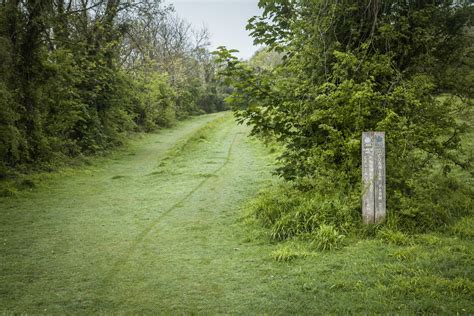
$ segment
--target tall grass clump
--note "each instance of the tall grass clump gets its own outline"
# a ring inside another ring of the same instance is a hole
[[[305,250],[290,244],[291,245],[285,245],[281,246],[272,252],[271,256],[272,254],[273,259],[279,262],[287,262],[300,258],[304,258],[310,255],[310,253],[309,252]]]
[[[467,216],[462,218],[454,224],[451,228],[451,232],[455,235],[462,238],[474,238],[474,217],[472,216]]]
[[[313,242],[314,247],[319,250],[324,251],[334,250],[341,247],[345,237],[345,235],[340,234],[332,225],[328,225],[322,224],[316,232]]]
[[[412,240],[407,235],[402,232],[398,231],[395,231],[385,227],[385,228],[380,229],[377,233],[377,237],[386,242],[389,243],[402,246],[408,245],[412,244]]]
[[[281,241],[296,237],[306,237],[319,231],[321,225],[328,225],[344,233],[352,232],[359,221],[356,204],[356,199],[351,196],[343,196],[337,193],[329,194],[325,194],[318,190],[314,189],[304,189],[293,183],[284,182],[262,191],[250,204],[250,210],[261,225],[269,229],[271,240]]]

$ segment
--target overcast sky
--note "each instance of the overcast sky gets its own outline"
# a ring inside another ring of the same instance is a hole
[[[258,0],[165,0],[165,3],[172,4],[175,8],[177,14],[198,28],[202,27],[203,25],[207,27],[211,36],[211,51],[220,46],[227,46],[228,49],[237,49],[241,52],[236,56],[246,59],[252,56],[258,47],[253,46],[253,42],[245,28],[248,19],[255,15],[259,15],[260,11],[257,5]]]

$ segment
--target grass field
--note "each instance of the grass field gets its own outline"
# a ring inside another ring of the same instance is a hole
[[[0,197],[0,313],[119,313],[294,314],[387,313],[474,314],[474,304],[472,219],[467,219],[447,233],[410,236],[388,234],[384,237],[362,239],[348,238],[342,250],[320,253],[297,241],[280,244],[270,242],[265,231],[243,216],[245,205],[262,188],[277,180],[272,176],[273,160],[261,144],[247,137],[248,127],[236,125],[230,113],[197,117],[182,123],[175,128],[145,136],[107,158],[97,159],[89,166],[31,178],[33,185],[11,197]]]

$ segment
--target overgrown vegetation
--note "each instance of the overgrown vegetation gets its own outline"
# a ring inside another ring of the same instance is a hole
[[[18,172],[23,173],[36,169],[52,169],[66,158],[104,152],[123,143],[129,132],[140,131],[147,132],[173,125],[176,120],[191,115],[225,110],[223,99],[226,90],[214,76],[215,64],[208,50],[208,35],[206,30],[196,30],[174,13],[172,7],[166,6],[160,1],[130,1],[108,0],[91,1],[3,0],[0,5],[0,178]]]
[[[360,225],[361,168],[360,141],[362,131],[381,130],[387,134],[387,230],[380,236],[397,244],[405,242],[402,234],[432,231],[446,231],[461,218],[471,218],[474,207],[472,152],[472,118],[474,48],[472,44],[474,8],[469,1],[406,1],[394,0],[360,1],[316,1],[260,0],[263,15],[250,19],[248,27],[256,43],[267,45],[267,50],[281,56],[281,61],[268,64],[265,58],[257,56],[249,63],[239,61],[223,46],[218,53],[220,62],[225,65],[222,74],[234,89],[228,100],[240,122],[252,125],[254,136],[276,140],[282,148],[277,173],[287,181],[264,192],[250,207],[262,225],[269,228],[272,239],[284,240],[309,234],[319,236],[321,227],[333,227],[334,235],[360,232],[374,236],[380,227],[364,229]]]

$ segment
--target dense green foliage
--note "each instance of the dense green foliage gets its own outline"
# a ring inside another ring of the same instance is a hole
[[[474,94],[472,28],[474,7],[467,1],[423,1],[379,0],[375,1],[281,0],[261,0],[262,16],[252,18],[247,25],[256,42],[282,54],[284,62],[274,67],[260,67],[254,63],[242,63],[232,56],[232,52],[222,47],[219,53],[220,59],[226,66],[222,72],[235,89],[229,99],[238,118],[253,126],[253,134],[275,139],[284,146],[278,173],[292,184],[277,193],[267,192],[262,199],[269,201],[255,207],[256,216],[264,215],[264,223],[270,223],[276,239],[281,239],[316,230],[322,224],[332,224],[343,230],[360,222],[361,167],[360,140],[362,131],[381,130],[387,133],[387,207],[389,211],[388,224],[411,231],[440,229],[474,209],[473,189],[463,179],[472,179],[472,156],[463,147],[463,138],[472,126],[467,118],[472,114],[472,102]]]
[[[164,6],[161,1],[131,1],[109,0],[91,1],[5,0],[0,3],[0,176],[5,176],[10,170],[24,171],[34,167],[52,166],[63,158],[101,152],[122,143],[129,131],[148,131],[173,124],[175,120],[194,114],[223,110],[223,88],[214,75],[215,65],[207,49],[208,37],[206,30],[194,30],[184,21],[174,15],[172,8]]]

